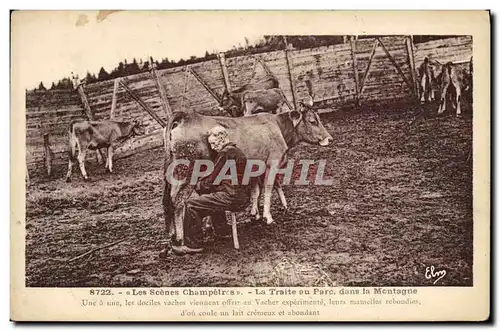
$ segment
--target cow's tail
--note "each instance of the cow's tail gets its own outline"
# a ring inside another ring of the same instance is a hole
[[[164,170],[163,180],[164,184],[163,198],[162,201],[164,216],[165,228],[165,232],[168,239],[173,239],[169,237],[172,235],[170,232],[174,218],[174,209],[173,202],[171,196],[171,184],[167,177],[167,171],[168,167],[171,163],[170,159],[172,159],[167,155],[165,155]]]
[[[164,160],[163,178],[164,186],[163,199],[162,201],[164,214],[165,226],[167,236],[171,235],[170,231],[174,217],[174,205],[172,200],[171,193],[172,186],[168,177],[168,169],[171,164],[174,160],[173,150],[172,149],[171,132],[175,125],[187,114],[183,112],[176,112],[170,117],[166,126],[164,129],[164,151],[165,149]]]
[[[443,70],[445,70],[447,75],[451,75],[453,66],[453,63],[452,62],[448,62],[443,66]]]

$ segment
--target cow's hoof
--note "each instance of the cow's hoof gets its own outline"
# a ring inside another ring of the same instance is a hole
[[[251,211],[250,214],[250,216],[256,220],[259,220],[260,218],[259,212],[257,211]]]
[[[90,180],[89,177],[84,177],[84,181],[87,182],[91,181]]]
[[[162,259],[164,259],[168,257],[169,254],[170,256],[170,249],[166,248],[164,248],[161,252],[160,250],[159,257]]]
[[[271,218],[266,218],[265,223],[268,225],[270,225],[274,223],[274,220]]]
[[[72,181],[71,178],[67,177],[65,181],[68,183],[70,183]]]

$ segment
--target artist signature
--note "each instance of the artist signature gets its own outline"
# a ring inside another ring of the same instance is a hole
[[[447,274],[445,269],[441,270],[436,270],[436,269],[432,264],[430,267],[426,267],[425,272],[425,278],[428,279],[434,279],[433,285],[434,284],[435,284],[441,279],[447,275],[445,274]]]

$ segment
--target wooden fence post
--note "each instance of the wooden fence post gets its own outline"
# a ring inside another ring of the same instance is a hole
[[[184,69],[185,73],[185,80],[181,106],[182,111],[185,111],[185,99],[187,98],[186,96],[189,80],[190,70],[190,66],[188,65],[186,65]]]
[[[110,113],[110,119],[114,119],[114,115],[116,107],[117,101],[117,95],[119,86],[119,82],[120,78],[116,78],[114,81],[114,86],[113,91],[111,108]]]
[[[165,115],[166,113],[167,119],[172,115],[172,110],[168,101],[166,92],[164,87],[162,83],[161,85],[160,77],[158,76],[156,63],[153,62],[150,66],[150,71],[157,88],[160,94],[162,104]]]
[[[225,53],[218,53],[218,59],[220,64],[224,82],[225,87],[227,92],[231,91],[230,81],[229,79],[226,62],[225,59]]]
[[[221,99],[215,91],[205,82],[194,68],[190,67],[186,70],[188,70],[188,74],[191,73],[202,86],[211,94],[213,98],[219,102],[221,101]],[[186,91],[187,93],[187,88]]]
[[[27,162],[25,166],[26,176],[25,175],[26,182],[26,184],[29,188],[30,184],[30,179],[28,167]]]
[[[49,133],[45,133],[43,136],[44,142],[44,149],[45,153],[44,158],[44,162],[46,170],[47,176],[50,177],[52,173],[52,167],[53,153],[50,147],[49,137]]]
[[[86,83],[85,79],[84,81],[79,84],[78,83],[77,90],[80,97],[85,110],[87,116],[89,120],[94,120],[94,117],[91,109],[85,94],[84,87],[84,86]]]
[[[350,38],[351,52],[353,68],[355,82],[356,98],[356,106],[358,107],[360,106],[359,85],[359,80],[357,64],[356,53],[356,41],[353,35]]]
[[[95,120],[91,109],[84,91],[84,85],[86,85],[86,81],[84,79],[82,82],[78,84],[76,88],[80,97],[85,110],[85,112],[89,120],[91,121]],[[101,150],[99,148],[96,152],[96,157],[98,164],[102,164],[104,162],[104,158],[105,158]]]
[[[132,91],[126,82],[123,79],[119,81],[120,84],[125,90],[142,108],[150,115],[163,127],[164,127],[168,124],[156,114],[143,100]]]
[[[403,79],[408,88],[412,91],[414,91],[414,87],[412,85],[407,79],[400,67],[396,62],[385,46],[383,42],[381,41],[380,37],[376,37],[379,42],[386,55],[394,66],[399,74]]]
[[[412,35],[408,36],[407,35],[406,44],[409,64],[410,70],[410,75],[411,73],[410,79],[413,84],[413,88],[416,99],[418,100],[418,92],[417,75],[416,71],[414,55],[413,36]]]
[[[290,85],[294,107],[296,109],[298,109],[298,104],[296,95],[295,82],[293,76],[293,65],[291,55],[292,49],[293,51],[293,46],[291,45],[286,44],[286,46],[285,53],[287,68]],[[285,38],[285,43],[286,43],[286,39]]]
[[[378,40],[375,40],[370,56],[368,62],[367,67],[364,74],[360,84],[359,92],[359,96],[361,97],[363,92],[364,87],[368,77],[370,68],[373,61],[374,56],[378,45]]]

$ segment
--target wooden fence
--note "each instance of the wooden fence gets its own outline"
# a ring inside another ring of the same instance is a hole
[[[183,109],[209,115],[224,115],[217,110],[218,100],[227,84],[233,90],[271,71],[278,79],[282,90],[291,105],[306,98],[308,94],[313,95],[315,106],[328,111],[371,101],[390,102],[415,97],[416,69],[426,55],[441,62],[450,61],[460,63],[468,61],[472,55],[472,36],[464,36],[437,40],[414,45],[410,36],[385,36],[373,39],[352,39],[343,44],[296,50],[290,49],[248,56],[225,58],[222,53],[218,59],[181,67],[156,71],[160,85],[164,88],[166,106],[162,101],[161,95],[153,75],[148,72],[122,78],[134,93],[162,120],[167,120],[167,110],[176,112]],[[88,117],[78,94],[74,91],[49,90],[26,93],[27,145],[27,163],[29,171],[42,167],[45,160],[44,135],[48,135],[54,163],[66,162],[67,138],[68,126],[71,120]],[[84,92],[95,120],[113,118],[121,120],[142,119],[147,128],[145,136],[134,138],[116,150],[117,157],[123,157],[141,150],[146,150],[162,144],[161,125],[156,121],[119,85],[115,86],[114,80],[85,85]],[[116,98],[113,114],[111,114],[114,93]]]

